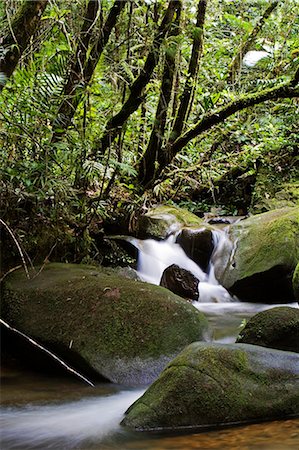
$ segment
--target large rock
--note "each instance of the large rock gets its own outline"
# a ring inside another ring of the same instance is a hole
[[[281,209],[257,215],[231,225],[229,235],[233,246],[224,246],[215,268],[217,279],[231,292],[242,300],[275,303],[286,303],[294,300],[291,277],[299,258],[299,207]]]
[[[251,344],[299,353],[299,309],[290,307],[275,307],[257,314],[252,317],[241,332],[237,340],[238,343],[242,343]]]
[[[295,269],[293,276],[292,282],[293,286],[293,290],[295,298],[299,303],[299,261]]]
[[[198,300],[198,294],[199,296],[198,288],[199,280],[189,271],[180,267],[175,264],[173,264],[166,268],[163,273],[161,278],[160,285],[168,289],[177,295],[184,298],[194,300]]]
[[[187,210],[182,209],[174,206],[160,205],[150,210],[139,218],[137,228],[137,236],[142,239],[149,238],[164,239],[170,234],[179,230],[184,227],[191,226],[199,226],[203,224],[203,220]]]
[[[244,344],[211,344],[193,343],[171,362],[156,381],[152,384],[142,397],[135,402],[128,410],[122,424],[136,430],[159,430],[200,428],[226,424],[232,424],[283,418],[299,414],[299,354]]]
[[[88,266],[65,264],[48,264],[37,277],[28,281],[21,270],[7,277],[6,287],[4,291],[2,307],[2,318],[14,327],[30,336],[54,351],[80,370],[82,362],[113,382],[131,385],[145,384],[153,381],[169,361],[188,344],[196,340],[201,340],[207,327],[207,320],[191,305],[164,288],[123,278],[111,271],[104,271]]]

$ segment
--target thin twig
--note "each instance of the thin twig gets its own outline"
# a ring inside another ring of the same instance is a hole
[[[16,245],[22,260],[22,261],[27,278],[30,279],[29,271],[28,270],[24,256],[23,252],[20,245],[13,232],[7,224],[0,218],[0,223],[6,228],[13,240]]]
[[[49,261],[49,257],[50,257],[53,251],[57,244],[57,243],[56,241],[50,250],[49,254],[46,256],[42,265],[38,272],[32,277],[32,279],[36,278],[42,271],[46,265]]]
[[[12,327],[7,323],[4,320],[0,319],[0,323],[8,329],[19,335],[32,344],[44,352],[48,354],[51,358],[55,360],[60,364],[67,370],[75,375],[84,381],[91,386],[94,387],[94,384],[89,380],[78,372],[72,368],[57,356],[53,353],[28,336],[15,328]]]
[[[17,265],[19,266],[14,267],[9,270],[2,276],[0,280],[0,284],[1,284],[5,277],[9,275],[10,273],[14,272],[14,271],[19,269],[22,268],[22,265]]]

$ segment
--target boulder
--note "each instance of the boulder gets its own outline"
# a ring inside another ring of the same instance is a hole
[[[198,300],[198,294],[199,296],[198,287],[199,280],[189,271],[180,267],[176,264],[172,264],[172,265],[166,268],[163,273],[161,278],[160,285],[168,289],[177,295],[184,298],[194,300]]]
[[[213,241],[212,226],[206,225],[196,229],[188,228],[183,228],[177,237],[176,241],[183,249],[189,258],[198,264],[204,272],[207,272],[214,246]]]
[[[151,238],[164,239],[170,234],[177,231],[186,226],[199,226],[203,224],[203,220],[194,214],[188,211],[174,206],[160,205],[150,210],[139,218],[137,226],[137,237],[141,239]]]
[[[121,425],[140,431],[194,429],[283,418],[299,414],[299,354],[244,344],[215,344],[193,343],[182,351],[165,369],[159,377],[149,388],[127,411]]]
[[[275,307],[268,310],[260,312],[252,317],[241,332],[237,340],[238,343],[252,344],[277,349],[295,352],[299,353],[299,309],[290,307]]]
[[[222,253],[215,264],[215,274],[220,283],[233,294],[245,301],[273,303],[287,303],[294,300],[291,277],[299,258],[299,207],[285,208],[253,216],[230,226],[229,235],[232,245],[223,246]]]
[[[7,277],[2,300],[1,314],[3,319],[12,326],[35,339],[79,370],[83,367],[82,362],[89,367],[112,382],[130,385],[146,384],[154,380],[169,361],[191,342],[202,339],[207,329],[207,321],[203,315],[190,304],[164,288],[124,278],[118,275],[112,270],[95,268],[91,266],[55,263],[47,265],[38,276],[28,281],[22,271],[18,271]]]
[[[292,280],[294,296],[297,301],[299,302],[299,261],[295,269]]]

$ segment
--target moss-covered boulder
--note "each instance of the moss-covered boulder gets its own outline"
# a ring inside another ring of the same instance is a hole
[[[150,210],[139,218],[137,226],[137,236],[142,239],[149,238],[164,239],[171,233],[177,231],[186,226],[199,226],[203,224],[203,220],[194,214],[188,211],[174,206],[164,205],[160,205]]]
[[[293,300],[292,279],[292,274],[299,258],[299,207],[275,210],[254,216],[231,225],[229,235],[233,245],[224,249],[216,267],[216,276],[223,285],[242,300],[275,303],[285,303]]]
[[[299,309],[290,307],[275,307],[257,314],[252,317],[241,332],[237,340],[238,343],[242,343],[251,344],[299,353]]]
[[[159,377],[149,388],[142,397],[135,402],[128,410],[122,424],[136,430],[161,430],[208,427],[226,424],[232,424],[281,418],[299,414],[299,357],[296,353],[270,349],[244,344],[213,344],[193,343],[181,352],[166,368]]]
[[[193,306],[164,288],[123,278],[111,271],[104,271],[88,266],[65,264],[48,264],[38,276],[28,281],[21,270],[6,278],[6,285],[2,298],[1,316],[11,325],[42,343],[79,369],[82,361],[86,365],[113,382],[131,385],[145,384],[153,381],[169,361],[188,344],[196,340],[201,340],[207,328],[207,320]]]
[[[292,280],[293,288],[294,295],[296,300],[299,302],[299,263],[298,263],[295,269]]]

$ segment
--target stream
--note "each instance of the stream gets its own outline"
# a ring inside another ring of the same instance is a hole
[[[28,450],[37,449],[41,450],[48,449],[113,450],[117,449],[154,450],[178,450],[191,448],[196,449],[299,450],[299,419],[267,422],[263,423],[187,434],[158,434],[134,433],[123,429],[119,425],[125,411],[136,399],[140,397],[146,388],[130,388],[108,383],[99,383],[94,387],[87,386],[75,378],[34,373],[17,365],[8,365],[1,371],[1,408],[0,425],[2,450],[17,449]],[[234,342],[245,321],[257,312],[276,306],[241,302],[229,296],[228,292],[215,280],[212,263],[207,275],[183,253],[172,237],[170,240],[159,242],[150,240],[134,242],[139,251],[139,273],[143,280],[157,284],[165,267],[175,262],[193,272],[205,287],[200,291],[201,301],[192,303],[197,308],[206,314],[211,327],[211,340],[226,343]],[[294,302],[290,307],[299,307]]]

